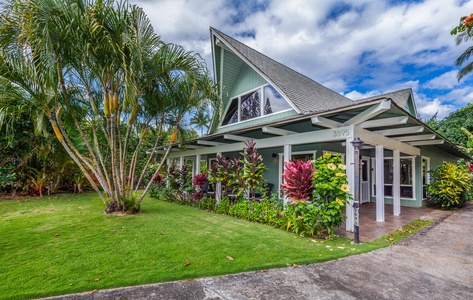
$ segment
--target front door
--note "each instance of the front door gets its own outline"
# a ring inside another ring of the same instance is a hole
[[[369,179],[370,165],[369,167],[370,159],[367,157],[363,157],[361,160],[360,185],[361,183],[361,197],[360,201],[361,203],[370,202],[370,188]]]

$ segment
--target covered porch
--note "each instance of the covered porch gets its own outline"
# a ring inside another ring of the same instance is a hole
[[[423,195],[422,162],[426,161],[424,173],[430,168],[430,156],[434,166],[444,160],[454,160],[459,151],[434,132],[412,116],[408,114],[391,98],[382,97],[371,101],[358,103],[346,108],[315,114],[289,117],[283,121],[271,122],[229,130],[221,127],[217,132],[177,146],[169,155],[169,159],[178,159],[181,166],[185,160],[193,161],[194,174],[200,170],[202,160],[206,161],[208,166],[217,154],[231,157],[240,153],[245,146],[244,141],[254,140],[258,149],[270,171],[266,179],[276,187],[280,186],[283,163],[290,160],[299,152],[311,152],[312,159],[323,154],[324,151],[337,152],[344,155],[348,183],[353,189],[355,176],[353,139],[358,136],[365,143],[361,149],[362,159],[366,160],[365,171],[367,182],[361,182],[367,187],[361,191],[369,202],[375,201],[378,206],[373,206],[373,213],[366,216],[369,221],[382,228],[388,219],[402,215],[408,217],[408,206],[422,206]],[[354,231],[354,210],[350,202],[347,206],[345,231]],[[403,160],[407,161],[404,165],[413,172],[401,172],[401,164]],[[218,202],[220,193],[217,184],[216,197]],[[408,180],[400,175],[405,173],[410,174]],[[390,201],[390,210],[385,211],[385,207]],[[407,191],[410,191],[409,199],[405,200]],[[406,179],[409,186],[402,186]],[[424,183],[428,182],[427,175]]]
[[[373,203],[365,203],[360,205],[360,229],[359,233],[361,242],[367,242],[372,241],[398,229],[399,228],[410,223],[415,220],[421,218],[431,220],[435,222],[444,219],[452,213],[451,211],[444,211],[427,207],[402,207],[402,214],[398,215],[393,215],[393,205],[389,204],[384,204],[385,217],[384,222],[376,222],[376,203],[372,202]],[[353,233],[346,231],[345,224],[344,224],[335,230],[336,235],[353,238]]]

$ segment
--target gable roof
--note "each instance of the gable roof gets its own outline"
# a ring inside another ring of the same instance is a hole
[[[307,77],[255,50],[211,27],[210,30],[212,35],[216,37],[237,55],[275,87],[291,102],[300,113],[305,114],[317,113],[342,107],[353,104],[351,100],[318,83]]]
[[[413,116],[417,118],[417,112],[414,100],[413,102],[412,89],[408,88],[375,96],[361,99],[355,102],[367,102],[381,98],[389,98],[401,108]],[[412,105],[412,109],[409,107],[409,103]],[[411,111],[413,108],[414,111]]]

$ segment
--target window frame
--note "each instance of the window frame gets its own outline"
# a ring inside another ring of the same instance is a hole
[[[254,120],[281,113],[289,111],[294,109],[291,103],[290,103],[281,95],[284,100],[291,107],[279,111],[268,114],[264,114],[265,96],[265,87],[270,86],[276,90],[280,94],[276,88],[271,85],[267,83],[256,88],[248,90],[243,93],[233,96],[230,100],[229,104],[226,109],[221,122],[220,127],[230,126],[243,123]],[[260,114],[258,117],[250,118],[245,120],[241,120],[241,105],[242,97],[255,92],[259,90],[260,97],[259,102],[260,110]],[[223,123],[231,106],[231,105],[237,99],[237,122],[224,124]]]
[[[416,156],[401,156],[399,160],[406,159],[411,159],[412,173],[411,178],[412,184],[400,184],[400,187],[412,187],[412,197],[406,197],[400,196],[401,199],[410,200],[416,200],[416,167],[415,163],[416,159]],[[376,183],[376,159],[371,157],[371,161],[372,169],[371,174],[372,178],[371,183],[371,196],[376,197],[375,189]],[[384,187],[388,186],[392,188],[393,184],[384,182]],[[389,160],[393,160],[393,157],[384,157],[384,161]],[[384,198],[393,198],[393,196],[387,195],[385,193]],[[385,175],[386,177],[386,169],[384,169]]]

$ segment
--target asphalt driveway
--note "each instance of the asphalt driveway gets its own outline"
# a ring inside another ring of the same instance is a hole
[[[396,245],[369,253],[345,258],[334,261],[291,268],[274,269],[263,272],[251,272],[185,281],[181,281],[118,289],[104,290],[93,293],[86,293],[50,298],[67,300],[78,299],[231,299],[445,299],[473,299],[473,203],[455,212],[438,224],[425,229]]]

